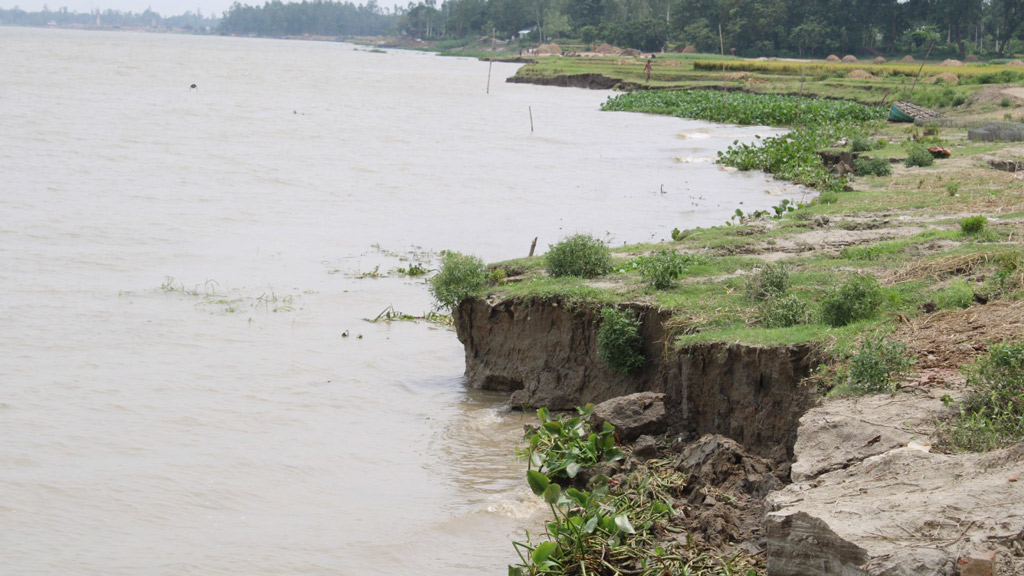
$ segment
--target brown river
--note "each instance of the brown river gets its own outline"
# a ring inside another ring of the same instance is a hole
[[[589,231],[614,245],[667,238],[673,228],[722,223],[738,208],[765,208],[800,193],[758,175],[727,172],[712,164],[716,149],[769,131],[598,110],[610,93],[506,84],[516,66],[495,63],[487,95],[488,63],[400,51],[381,53],[342,43],[0,27],[0,575],[501,575],[515,558],[511,542],[541,525],[544,510],[529,491],[515,449],[526,417],[503,409],[504,397],[468,392],[462,384],[463,351],[453,332],[424,322],[367,322],[387,310],[420,316],[432,307],[424,282],[393,271],[416,264],[431,269],[442,249],[470,252],[490,261],[525,255],[536,236],[540,253],[567,233]]]

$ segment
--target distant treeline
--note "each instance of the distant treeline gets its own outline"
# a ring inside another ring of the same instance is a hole
[[[64,7],[57,10],[44,9],[38,12],[27,12],[18,8],[10,9],[0,9],[0,24],[20,26],[55,26],[68,27],[73,26],[86,27],[167,28],[200,32],[214,32],[219,24],[219,18],[202,16],[201,11],[195,13],[188,11],[181,15],[165,17],[148,9],[141,13],[125,12],[114,10],[83,12],[70,11]]]
[[[493,29],[501,39],[522,38],[527,44],[565,39],[576,43],[593,44],[601,42],[648,51],[692,46],[698,51],[753,56],[802,56],[896,54],[924,55],[931,48],[931,57],[1011,55],[1024,51],[1021,39],[1024,17],[1024,0],[443,0],[424,0],[393,11],[379,7],[374,0],[364,5],[320,0],[284,3],[278,0],[257,7],[235,3],[216,25],[220,34],[274,36],[311,34],[329,36],[404,34],[422,39],[446,41],[453,45],[490,36]],[[0,11],[0,23],[28,25],[94,24],[98,17],[104,25],[208,28],[218,21],[192,13],[167,19],[149,11],[139,14],[112,11],[79,14],[62,10],[29,13],[17,9]]]
[[[601,42],[648,51],[692,45],[697,51],[734,53],[738,55],[779,55],[810,56],[914,53],[921,57],[931,47],[933,57],[1008,54],[1024,51],[1020,38],[1024,13],[1024,0],[443,0],[425,0],[391,12],[381,10],[373,0],[366,5],[318,1],[295,3],[269,2],[258,8],[235,3],[220,24],[222,34],[289,35],[299,34],[342,35],[405,34],[423,39],[455,41],[488,37],[494,29],[501,40],[523,36],[533,43],[565,38],[588,44]]]
[[[398,13],[382,10],[374,0],[370,0],[364,5],[356,5],[351,2],[309,1],[284,3],[276,0],[259,7],[245,5],[235,2],[225,14],[219,26],[219,33],[233,35],[284,36],[289,35],[346,36],[368,36],[392,34],[396,32],[399,19]]]
[[[488,35],[493,26],[503,39],[529,28],[535,41],[570,37],[588,43],[603,41],[646,51],[692,45],[700,52],[724,52],[750,56],[772,55],[814,56],[883,53],[923,53],[934,43],[932,56],[1021,52],[1021,25],[1024,20],[1024,0],[447,0],[439,7],[429,0],[405,10],[400,28],[418,36],[455,37]]]

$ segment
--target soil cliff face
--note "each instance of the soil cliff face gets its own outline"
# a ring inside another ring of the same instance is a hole
[[[606,365],[597,355],[597,330],[600,318],[598,309],[568,305],[557,299],[531,301],[471,299],[463,302],[455,312],[455,327],[466,352],[466,374],[470,387],[511,392],[513,406],[561,409],[644,391],[665,393],[666,408],[671,412],[674,429],[696,435],[715,433],[730,437],[758,455],[786,461],[792,457],[799,417],[814,403],[814,394],[798,386],[810,368],[810,348],[799,346],[766,348],[725,343],[696,344],[676,351],[663,327],[668,315],[654,308],[637,304],[631,305],[641,319],[647,367],[633,375],[623,374]]]

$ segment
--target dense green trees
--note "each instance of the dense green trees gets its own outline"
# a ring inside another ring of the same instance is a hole
[[[763,55],[823,57],[829,54],[887,55],[912,53],[920,57],[931,48],[933,57],[966,57],[970,54],[1011,55],[1024,51],[1024,0],[420,0],[392,10],[370,0],[365,4],[319,0],[295,2],[272,1],[260,5],[233,4],[215,29],[222,34],[273,36],[310,34],[329,36],[403,34],[424,39],[460,40],[487,37],[495,30],[499,38],[510,39],[527,29],[530,43],[566,37],[585,45],[602,42],[649,51],[692,45],[702,52],[718,52],[724,43],[725,52],[740,55]],[[93,25],[98,17],[102,24],[120,26],[170,26],[200,30],[213,28],[218,21],[191,13],[167,19],[149,11],[139,14],[112,11],[77,14],[66,9],[30,13],[16,9],[0,11],[0,23],[22,25]]]

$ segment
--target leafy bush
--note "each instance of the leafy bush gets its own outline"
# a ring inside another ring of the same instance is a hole
[[[568,237],[551,246],[546,256],[547,271],[552,277],[573,276],[585,278],[591,278],[605,274],[612,268],[612,261],[610,251],[602,241],[587,234],[578,234]]]
[[[883,290],[874,277],[858,275],[849,279],[837,290],[833,291],[824,297],[821,307],[821,316],[823,321],[833,327],[842,327],[855,321],[873,317],[877,312],[883,301]]]
[[[862,176],[872,175],[877,176],[886,176],[890,175],[892,171],[890,162],[886,159],[882,158],[865,158],[858,158],[854,160],[854,168],[857,175]]]
[[[487,279],[487,274],[483,263],[479,258],[455,252],[443,252],[440,271],[430,280],[429,289],[438,304],[438,308],[450,311],[457,307],[459,303],[473,292],[483,287]]]
[[[851,152],[864,152],[872,150],[875,144],[870,139],[863,135],[856,135],[851,141]]]
[[[904,164],[909,167],[924,167],[931,166],[934,162],[934,158],[930,152],[926,148],[919,146],[914,146],[908,150],[908,154]]]
[[[874,334],[864,339],[849,359],[848,368],[842,373],[846,378],[846,389],[855,393],[895,392],[899,387],[899,383],[911,369],[914,361],[907,356],[906,346],[903,342],[885,340],[882,334]]]
[[[978,292],[987,299],[994,299],[1011,294],[1024,286],[1024,258],[1020,251],[1002,252],[997,257],[998,268],[986,281],[984,285]]]
[[[981,215],[977,215],[966,218],[960,222],[961,231],[967,235],[976,235],[983,231],[987,223],[987,218]]]
[[[824,205],[836,204],[839,200],[839,195],[835,192],[822,192],[816,200],[817,204]]]
[[[993,346],[987,355],[968,369],[967,384],[974,391],[961,403],[959,415],[950,422],[940,427],[940,436],[944,444],[956,450],[969,451],[985,451],[1012,444],[1024,440],[1024,343],[1014,342]]]
[[[784,328],[808,322],[809,312],[807,303],[794,295],[774,296],[763,301],[757,310],[760,323],[767,328]]]
[[[638,258],[637,262],[642,280],[654,288],[660,290],[665,290],[669,288],[680,278],[685,274],[689,266],[704,261],[701,257],[688,254],[681,254],[668,250],[662,250],[654,255]]]
[[[746,295],[752,300],[765,300],[774,297],[783,295],[790,287],[789,273],[784,264],[776,263],[768,263],[748,279],[746,287]]]
[[[627,374],[635,372],[643,367],[645,363],[642,347],[643,343],[640,333],[640,321],[630,312],[622,311],[612,307],[606,307],[601,310],[602,319],[597,336],[598,354],[601,359],[610,366],[619,371]]]
[[[968,282],[962,279],[954,279],[950,286],[936,293],[936,302],[940,308],[945,309],[966,308],[972,305],[974,301],[974,290]]]

